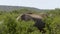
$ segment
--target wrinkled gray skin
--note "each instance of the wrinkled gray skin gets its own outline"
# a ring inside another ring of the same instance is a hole
[[[32,17],[28,15],[24,14],[21,16],[21,20],[27,21],[32,19],[35,23],[34,26],[38,28],[40,31],[40,32],[45,33],[47,31],[44,30],[45,26],[45,24],[41,19]]]
[[[33,19],[29,16],[24,14],[21,16],[21,20],[27,21]]]

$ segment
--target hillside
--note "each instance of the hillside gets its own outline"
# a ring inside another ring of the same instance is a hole
[[[33,7],[29,7],[19,6],[12,6],[0,5],[0,11],[7,11],[18,10],[26,8],[26,9],[30,10],[39,11],[44,11]]]

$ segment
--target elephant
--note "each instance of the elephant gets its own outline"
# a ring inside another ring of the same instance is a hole
[[[35,22],[34,26],[38,28],[40,32],[45,33],[46,31],[45,29],[44,31],[45,25],[46,25],[44,21],[42,21],[43,17],[39,15],[31,13],[25,13],[27,14],[22,14],[21,16],[21,20],[27,21],[32,20]]]

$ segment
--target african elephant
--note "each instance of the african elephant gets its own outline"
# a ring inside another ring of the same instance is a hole
[[[47,32],[44,30],[45,26],[45,24],[42,20],[42,16],[31,13],[28,13],[26,14],[21,15],[21,20],[27,21],[32,19],[35,23],[34,26],[36,26],[40,31],[41,33],[43,30],[43,33]]]

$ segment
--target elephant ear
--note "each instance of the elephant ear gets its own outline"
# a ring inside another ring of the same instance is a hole
[[[25,14],[25,21],[28,21],[32,19],[33,18],[29,15]]]

